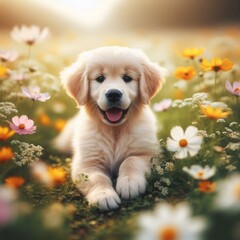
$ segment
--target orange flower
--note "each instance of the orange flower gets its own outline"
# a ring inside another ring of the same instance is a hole
[[[48,116],[48,115],[44,113],[40,113],[38,117],[38,119],[41,124],[45,126],[50,126],[51,124],[51,120]]]
[[[57,119],[54,124],[54,128],[58,131],[60,131],[58,132],[62,131],[65,126],[67,122],[66,120],[62,119]]]
[[[50,167],[52,166],[48,167],[48,173],[50,177],[51,181],[52,184],[55,185],[60,185],[64,183],[65,183],[66,179],[66,172],[64,168],[62,167]]]
[[[191,59],[193,59],[198,56],[201,56],[199,55],[203,54],[204,50],[204,48],[187,48],[185,49],[180,53],[183,57]]]
[[[5,77],[8,75],[8,69],[5,67],[0,65],[0,78]]]
[[[3,163],[8,161],[12,159],[14,155],[14,153],[13,153],[11,148],[9,147],[2,147],[0,150],[0,163]]]
[[[175,73],[175,77],[179,79],[190,80],[196,75],[196,72],[192,66],[189,66],[185,67],[180,67],[176,69]]]
[[[215,58],[210,61],[205,60],[205,59],[202,61],[201,68],[206,71],[213,71],[217,72],[221,70],[224,71],[228,71],[232,69],[233,65],[233,64],[230,60],[226,58],[222,59],[218,58]]]
[[[20,187],[25,183],[25,179],[21,177],[15,176],[11,176],[13,177],[9,177],[5,179],[5,184],[10,187],[15,188],[16,188],[16,189]]]
[[[217,184],[210,181],[200,181],[198,184],[198,188],[200,192],[210,193],[215,191],[216,185]]]
[[[6,140],[12,136],[13,136],[15,132],[12,130],[11,130],[7,127],[1,127],[0,125],[0,140]]]
[[[221,108],[220,107],[214,108],[210,106],[201,106],[201,110],[203,114],[207,116],[210,119],[215,120],[225,118],[229,115],[232,113],[228,111],[225,111]]]

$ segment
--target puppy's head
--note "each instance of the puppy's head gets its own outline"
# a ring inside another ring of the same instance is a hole
[[[66,69],[61,74],[61,78],[68,94],[75,99],[75,100],[79,106],[85,105],[88,111],[91,112],[91,116],[95,118],[100,118],[106,125],[119,125],[125,122],[128,118],[129,112],[133,112],[141,105],[148,104],[150,100],[160,89],[164,80],[163,77],[163,70],[156,64],[151,62],[143,52],[139,50],[135,50],[123,47],[103,47],[94,50],[82,53],[74,64]]]

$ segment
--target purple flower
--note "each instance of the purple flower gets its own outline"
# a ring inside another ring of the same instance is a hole
[[[12,122],[10,122],[10,126],[12,130],[13,130],[18,134],[22,135],[31,134],[35,133],[36,127],[35,125],[34,127],[34,121],[30,119],[25,115],[19,116],[21,117],[16,116],[12,118]]]
[[[231,84],[228,80],[226,83],[226,89],[231,93],[236,96],[240,96],[240,82],[234,82],[232,86]]]
[[[34,101],[39,101],[44,102],[49,99],[50,99],[50,97],[49,93],[41,93],[40,91],[40,87],[36,86],[32,87],[22,87],[22,92],[25,96]]]
[[[153,110],[157,112],[165,111],[171,106],[172,102],[172,100],[170,99],[163,99],[161,102],[157,103],[156,102],[153,106]]]
[[[3,62],[10,62],[15,61],[18,57],[18,53],[14,51],[12,51],[0,50],[0,60]]]

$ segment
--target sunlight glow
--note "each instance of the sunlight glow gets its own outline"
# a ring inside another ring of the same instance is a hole
[[[34,0],[40,2],[43,4],[52,8],[56,11],[63,13],[65,16],[73,20],[82,24],[83,26],[88,27],[95,27],[103,21],[108,15],[111,12],[112,8],[121,0],[53,0],[50,2],[46,0]]]

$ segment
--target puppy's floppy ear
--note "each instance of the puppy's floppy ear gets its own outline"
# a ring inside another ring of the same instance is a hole
[[[140,79],[140,95],[142,103],[147,104],[149,104],[149,102],[157,93],[161,88],[164,82],[165,82],[165,78],[167,74],[167,70],[161,67],[156,63],[149,62],[151,61],[147,59],[142,65],[143,69],[143,71],[142,75]]]
[[[74,63],[69,67],[65,69],[60,73],[60,77],[62,81],[62,83],[66,90],[67,94],[73,98],[77,103],[77,104],[81,106],[86,104],[88,100],[89,90],[89,84],[87,80],[86,65],[86,59],[84,55],[85,54],[81,54],[76,62]]]

